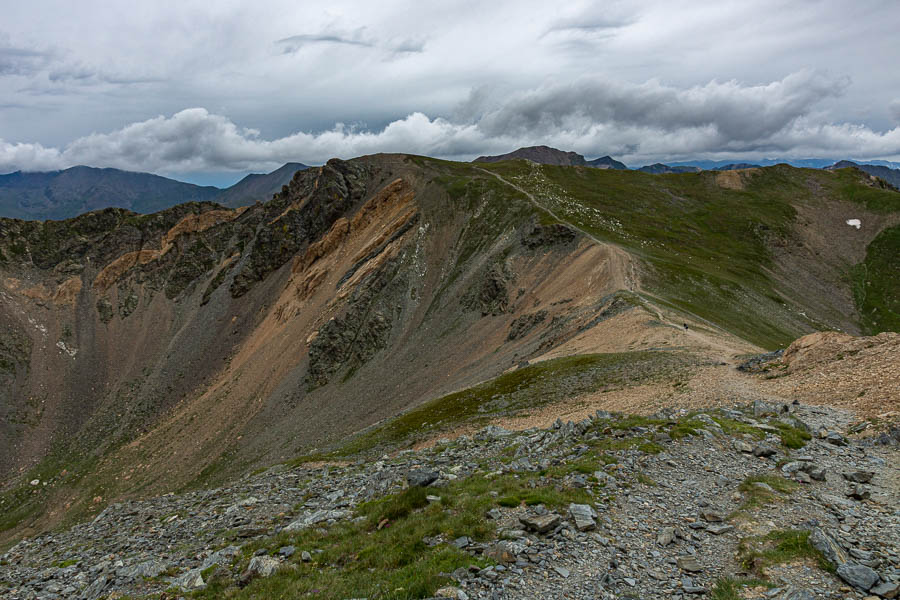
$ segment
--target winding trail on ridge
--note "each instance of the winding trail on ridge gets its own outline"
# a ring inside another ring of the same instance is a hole
[[[683,329],[683,325],[668,317],[660,307],[658,298],[641,287],[637,272],[636,260],[627,250],[614,243],[602,240],[560,216],[537,200],[533,194],[524,188],[496,173],[480,167],[474,167],[479,171],[492,176],[502,183],[521,193],[538,209],[549,215],[558,222],[567,224],[595,243],[609,250],[611,254],[619,263],[619,271],[623,275],[626,288],[640,297],[655,314],[658,320],[670,326],[683,330],[686,335],[694,339],[702,345],[710,346],[721,352],[720,360],[730,365],[736,365],[734,356],[737,352],[734,347],[694,329]],[[720,326],[684,309],[677,309],[697,322],[701,322],[717,331],[730,337],[730,333],[724,330]]]

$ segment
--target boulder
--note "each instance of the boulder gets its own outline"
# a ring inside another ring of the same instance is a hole
[[[528,529],[540,533],[545,533],[555,528],[561,522],[561,518],[558,514],[552,513],[544,515],[527,515],[520,518],[520,522]]]
[[[596,524],[595,519],[597,514],[591,506],[586,504],[573,504],[569,504],[569,513],[576,527],[580,531],[588,531],[596,528]]]
[[[880,579],[879,575],[871,568],[863,565],[846,563],[838,566],[837,573],[839,577],[849,584],[864,591],[870,590]]]

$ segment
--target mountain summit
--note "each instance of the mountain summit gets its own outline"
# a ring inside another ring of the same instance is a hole
[[[605,156],[588,162],[583,155],[570,151],[564,151],[543,145],[539,146],[523,147],[509,153],[495,156],[480,156],[472,162],[489,163],[499,162],[508,160],[525,159],[536,163],[559,166],[587,166],[596,168],[607,169],[626,170],[627,166],[609,156]]]
[[[560,166],[584,166],[586,163],[584,156],[574,152],[568,152],[542,145],[541,146],[523,147],[509,153],[495,156],[480,156],[472,162],[491,163],[519,159],[524,159],[541,164],[555,165]]]

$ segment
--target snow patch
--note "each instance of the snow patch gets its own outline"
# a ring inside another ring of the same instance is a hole
[[[845,221],[847,225],[854,227],[858,230],[861,228],[861,220],[859,219],[849,219]]]

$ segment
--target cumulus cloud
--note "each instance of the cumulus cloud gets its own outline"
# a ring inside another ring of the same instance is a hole
[[[502,98],[476,89],[452,119],[414,112],[375,131],[342,123],[322,132],[297,132],[273,139],[264,139],[257,130],[242,128],[225,116],[197,107],[139,122],[108,133],[97,133],[77,139],[61,149],[26,143],[11,144],[0,141],[0,170],[40,170],[85,164],[155,172],[239,171],[270,169],[289,161],[321,163],[333,156],[346,158],[378,152],[406,152],[447,158],[468,159],[484,153],[508,151],[522,145],[547,144],[593,156],[611,154],[634,164],[662,157],[740,156],[745,157],[884,157],[900,155],[900,127],[880,133],[860,124],[825,122],[815,106],[824,99],[839,96],[849,82],[805,70],[764,85],[744,85],[736,81],[716,82],[682,89],[652,81],[638,85],[588,78],[572,84],[548,85]]]

